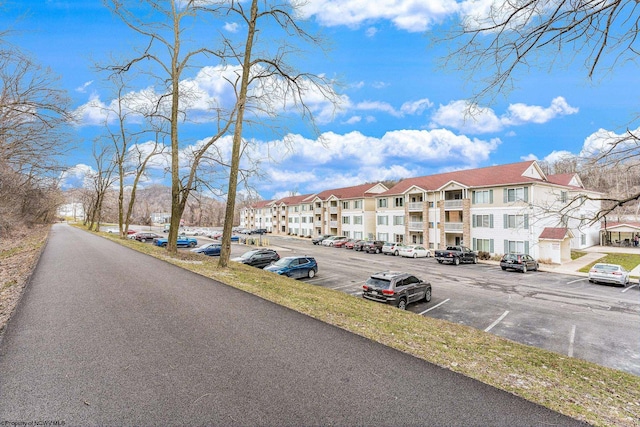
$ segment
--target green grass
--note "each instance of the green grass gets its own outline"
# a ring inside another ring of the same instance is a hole
[[[579,271],[582,272],[588,273],[591,267],[597,263],[603,263],[616,264],[620,265],[626,269],[630,271],[634,268],[640,264],[640,254],[618,253],[607,253],[606,256],[580,269]]]
[[[587,254],[585,252],[574,250],[572,251],[571,252],[571,259],[574,260],[579,258]]]
[[[131,248],[261,297],[398,350],[504,390],[564,414],[597,426],[638,426],[640,418],[640,377],[575,358],[518,343],[462,325],[422,316],[351,296],[341,292],[290,279],[240,264],[232,263],[228,269],[217,268],[217,258],[203,257],[188,253],[180,253],[174,258],[161,248],[100,233],[105,237]]]

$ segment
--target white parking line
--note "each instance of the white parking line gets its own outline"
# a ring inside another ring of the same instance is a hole
[[[449,301],[451,299],[447,299],[438,304],[418,314],[421,315],[422,315],[432,310]]]
[[[361,288],[361,284],[359,287],[357,284],[353,283],[349,284],[335,287],[329,287],[330,289],[337,290],[352,287],[356,286],[359,288]]]
[[[640,285],[636,284],[637,285],[632,285],[628,287],[627,287],[623,290],[620,292],[624,293],[628,291],[628,290],[633,288],[636,287],[640,287]]]
[[[575,338],[576,329],[576,325],[573,325],[571,331],[569,344],[568,355],[569,357],[573,357],[573,353]]]
[[[488,327],[483,331],[488,332],[500,322],[508,315],[509,311],[505,311],[501,316]]]
[[[587,280],[586,278],[579,278],[581,279],[572,280],[574,281],[567,282],[567,284],[572,284],[580,281]]]

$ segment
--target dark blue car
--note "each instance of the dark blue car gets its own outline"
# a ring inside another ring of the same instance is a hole
[[[221,252],[221,244],[218,242],[214,242],[212,243],[208,243],[196,248],[192,249],[191,248],[191,252],[204,254],[210,256],[219,256]]]
[[[302,278],[304,277],[313,278],[317,272],[318,268],[317,262],[313,257],[305,256],[292,256],[282,258],[276,262],[264,268],[264,270],[274,272],[278,274],[293,278]]]

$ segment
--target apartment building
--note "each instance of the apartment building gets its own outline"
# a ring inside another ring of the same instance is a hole
[[[240,210],[240,227],[249,229],[262,228],[267,229],[268,233],[273,231],[273,226],[272,219],[273,221],[272,208],[273,200],[262,200],[254,203],[250,206]]]
[[[600,203],[583,196],[599,197],[598,193],[585,189],[577,174],[546,175],[535,160],[518,163],[466,170],[405,179],[389,189],[380,183],[368,184],[324,191],[318,194],[288,197],[276,201],[262,202],[243,211],[242,218],[246,218],[248,227],[259,227],[258,220],[265,215],[271,215],[272,233],[311,236],[322,234],[346,235],[346,237],[422,244],[432,249],[443,248],[450,245],[465,245],[475,250],[498,254],[513,252],[528,253],[535,257],[560,263],[570,259],[570,250],[588,247],[599,243],[600,224],[590,224],[589,219],[601,208]]]
[[[599,243],[599,224],[590,225],[588,219],[600,209],[600,202],[579,198],[583,195],[597,196],[597,193],[586,190],[576,174],[545,175],[535,160],[518,163],[404,179],[386,192],[376,196],[376,237],[381,240],[423,244],[433,249],[454,245],[465,245],[475,250],[499,254],[514,252],[528,253],[535,257],[543,256],[564,261],[570,256],[570,248],[583,248]],[[573,209],[561,212],[572,199]]]

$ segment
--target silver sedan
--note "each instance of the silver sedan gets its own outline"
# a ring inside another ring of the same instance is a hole
[[[589,270],[589,282],[595,283],[593,282],[610,283],[625,286],[629,285],[629,272],[620,265],[613,264],[597,263]]]

